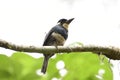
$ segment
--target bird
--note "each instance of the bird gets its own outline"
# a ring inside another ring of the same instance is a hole
[[[68,29],[69,25],[74,19],[75,18],[68,19],[68,20],[64,18],[63,18],[58,21],[56,26],[52,27],[50,31],[46,34],[43,44],[43,46],[55,46],[57,49],[57,46],[63,46],[68,37]],[[45,74],[47,69],[49,58],[53,56],[55,54],[53,53],[49,54],[42,54],[44,55],[44,59],[41,71],[44,75]]]

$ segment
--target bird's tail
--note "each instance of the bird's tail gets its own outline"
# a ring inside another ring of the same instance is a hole
[[[41,72],[45,74],[47,69],[49,57],[44,56],[46,57],[44,57],[44,62],[43,63]]]

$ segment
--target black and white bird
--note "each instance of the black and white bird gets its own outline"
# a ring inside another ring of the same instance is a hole
[[[55,47],[59,46],[63,46],[68,37],[68,30],[69,24],[75,19],[73,18],[68,20],[66,19],[61,19],[57,22],[59,23],[51,29],[46,36],[44,41],[43,46],[57,46]],[[54,55],[54,53],[50,53],[52,54],[42,54],[44,55],[44,59],[41,72],[45,74],[47,69],[48,61],[50,57]]]

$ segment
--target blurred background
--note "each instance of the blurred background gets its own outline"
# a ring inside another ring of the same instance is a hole
[[[15,44],[23,45],[27,45],[42,46],[43,41],[45,36],[50,29],[57,24],[57,21],[62,18],[68,18],[66,19],[75,18],[75,20],[70,24],[69,31],[69,35],[68,40],[67,40],[65,45],[68,45],[73,43],[78,42],[82,43],[84,45],[88,45],[109,46],[120,47],[120,40],[119,36],[120,32],[120,0],[1,0],[0,3],[0,39],[2,39],[11,42]],[[120,66],[119,61],[115,61],[111,60],[112,66],[105,58],[105,62],[101,62],[101,61],[97,55],[89,54],[80,54],[78,58],[78,54],[64,55],[58,55],[53,57],[50,62],[50,66],[48,69],[47,77],[40,74],[40,69],[42,62],[42,57],[41,59],[42,54],[35,53],[30,55],[18,52],[15,53],[17,54],[13,54],[15,51],[10,50],[2,48],[0,48],[1,58],[1,66],[4,66],[2,67],[0,68],[1,80],[30,80],[33,74],[30,74],[30,70],[33,72],[38,71],[36,79],[33,80],[37,80],[40,78],[47,80],[80,80],[78,79],[85,80],[119,80],[120,78],[120,69],[119,71]],[[63,64],[62,70],[63,68],[63,73],[60,73],[60,69],[56,67],[52,65],[54,64],[55,65],[60,64],[58,63]],[[85,64],[86,63],[85,67],[91,67],[90,70],[84,71],[82,71],[81,65]],[[71,67],[72,66],[76,66],[72,64],[74,63],[79,66],[70,68],[69,69],[70,65],[66,65],[71,63]],[[78,69],[78,73],[74,76],[71,74],[75,74],[76,70],[76,69],[80,68],[80,72]],[[87,58],[89,57],[91,62],[83,62],[86,61],[86,56]],[[21,75],[20,75],[15,78],[14,76],[18,73],[20,73],[21,70]],[[55,72],[51,72],[50,69],[52,66]],[[3,67],[8,65],[10,66],[5,68],[6,72],[4,72],[4,68]],[[31,69],[31,65],[33,68],[36,64],[36,66],[33,71]],[[87,77],[81,78],[81,76],[85,75],[86,73]],[[7,63],[2,62],[3,59],[5,59]],[[9,74],[9,78],[5,78],[6,74],[8,76]],[[32,60],[34,64],[29,64]],[[23,67],[20,71],[20,66],[24,66]],[[16,72],[14,72],[14,69],[19,70]],[[62,77],[61,76],[60,78],[61,74],[65,74]],[[59,73],[60,74],[55,75],[55,73]],[[15,67],[16,68],[13,68],[13,63]],[[71,58],[74,60],[71,62]],[[66,78],[67,75],[70,78]],[[87,72],[85,73],[83,75],[83,72]],[[105,74],[105,77],[102,75]],[[108,76],[108,74],[111,75],[111,76]],[[113,78],[112,79],[112,74],[113,74]],[[112,67],[113,72],[111,70]],[[1,74],[5,73],[5,75]],[[29,74],[29,76],[25,76]],[[100,68],[103,67],[104,65],[104,68]],[[91,72],[94,71],[95,69],[95,72]],[[94,64],[97,63],[96,65]],[[105,65],[102,64],[104,63]]]

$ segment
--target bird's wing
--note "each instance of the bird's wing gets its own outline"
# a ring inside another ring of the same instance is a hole
[[[43,46],[46,45],[46,44],[48,41],[51,35],[54,31],[54,26],[46,35],[44,41]]]

